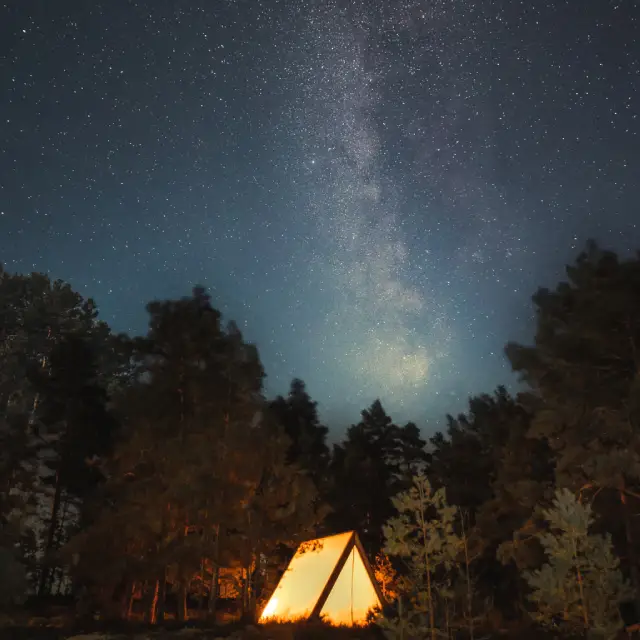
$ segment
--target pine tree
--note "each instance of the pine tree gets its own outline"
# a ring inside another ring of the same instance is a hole
[[[380,401],[376,400],[369,409],[363,411],[361,421],[349,428],[345,440],[334,448],[331,470],[333,484],[330,504],[333,510],[328,519],[329,524],[335,531],[357,530],[369,555],[374,558],[383,546],[382,527],[394,512],[391,499],[398,491],[395,462],[397,427],[386,413]]]
[[[640,498],[640,346],[640,257],[621,261],[614,253],[601,250],[592,242],[572,266],[567,267],[568,282],[560,283],[555,290],[540,289],[534,297],[537,315],[537,327],[534,345],[529,347],[513,344],[507,345],[507,354],[514,369],[533,390],[538,405],[529,435],[546,441],[555,455],[557,484],[596,497],[593,509],[607,515],[607,526],[624,561],[623,569],[631,576],[637,594],[636,609],[640,616],[640,570],[638,558],[638,528],[632,516]]]
[[[278,552],[283,546],[293,550],[303,541],[315,536],[327,510],[317,498],[317,492],[313,481],[303,469],[287,461],[290,444],[279,424],[269,422],[268,417],[255,428],[252,439],[253,449],[242,451],[242,476],[251,483],[232,530],[229,543],[232,557],[238,562],[243,572],[241,603],[244,616],[251,620],[255,619],[257,602],[263,593],[265,571],[270,558],[278,559]]]
[[[469,398],[469,408],[467,414],[461,414],[456,417],[447,416],[447,429],[445,434],[437,433],[431,440],[432,449],[430,458],[429,475],[438,486],[446,486],[452,501],[472,514],[493,495],[492,484],[502,460],[502,449],[506,444],[514,427],[514,423],[521,419],[522,410],[515,399],[510,396],[504,387],[499,387],[492,395],[483,394]],[[465,467],[465,474],[460,473],[461,467]]]
[[[458,509],[448,504],[444,487],[434,491],[425,475],[420,474],[415,477],[413,486],[407,491],[395,497],[392,502],[399,515],[392,517],[383,528],[385,540],[385,553],[403,559],[405,565],[404,580],[399,600],[397,616],[383,618],[379,623],[390,638],[419,637],[430,637],[434,640],[447,626],[447,600],[451,600],[451,571],[458,563],[463,546],[461,537],[455,531]]]
[[[312,401],[306,389],[305,383],[299,379],[294,379],[291,383],[290,389],[286,398],[279,396],[270,404],[270,410],[273,414],[275,420],[281,424],[291,444],[288,450],[287,461],[298,465],[303,469],[307,470],[318,488],[322,487],[326,482],[326,475],[329,462],[329,450],[326,444],[326,439],[328,431],[327,427],[321,424],[318,415],[316,402]]]
[[[46,376],[39,371],[34,374],[33,387],[39,396],[38,427],[46,436],[49,454],[43,461],[49,472],[43,479],[45,485],[51,486],[53,495],[51,513],[47,526],[44,550],[49,555],[64,542],[65,530],[72,523],[64,522],[63,505],[65,501],[72,503],[76,512],[75,526],[81,526],[83,503],[103,478],[94,461],[110,452],[116,424],[107,411],[107,393],[100,383],[96,356],[92,351],[92,344],[81,337],[72,335],[65,336],[55,345],[50,354]],[[51,592],[54,567],[43,567],[39,589],[40,595]],[[57,535],[61,529],[63,536]]]
[[[116,399],[115,408],[122,421],[122,436],[106,469],[109,479],[92,525],[73,539],[66,552],[78,559],[74,573],[106,604],[120,593],[120,611],[128,612],[134,591],[143,592],[150,622],[159,622],[163,619],[166,594],[171,590],[178,596],[178,619],[187,619],[186,596],[193,584],[200,595],[200,607],[215,615],[220,567],[237,567],[242,573],[241,603],[248,614],[254,609],[263,554],[299,535],[304,535],[315,522],[317,507],[312,481],[286,459],[290,443],[269,412],[262,394],[263,371],[256,348],[246,343],[235,324],[222,329],[219,315],[202,289],[196,288],[190,298],[150,303],[150,332],[135,342],[136,371],[130,383]]]
[[[216,449],[226,430],[235,425],[231,411],[238,403],[237,395],[260,391],[262,371],[248,389],[236,387],[233,376],[240,378],[246,364],[240,356],[235,360],[235,338],[225,333],[220,326],[220,314],[212,308],[204,291],[197,288],[190,299],[151,302],[148,306],[150,318],[148,335],[134,341],[134,375],[115,400],[116,412],[122,422],[122,436],[105,470],[109,477],[104,496],[91,527],[76,538],[69,547],[83,561],[75,566],[76,578],[86,580],[101,578],[93,588],[111,594],[118,588],[128,592],[132,583],[148,585],[147,593],[164,594],[167,572],[182,576],[188,565],[201,565],[193,556],[193,539],[188,532],[203,519],[212,526],[217,516],[208,512],[215,505],[202,503],[200,484],[204,480],[206,464],[209,489],[215,496],[217,473],[216,461],[223,453]],[[157,597],[150,618],[162,617],[164,600]],[[95,548],[103,548],[102,556],[95,557]],[[250,421],[253,416],[242,416]]]
[[[54,466],[58,464],[56,443],[60,432],[58,426],[43,415],[50,409],[52,397],[46,398],[43,381],[51,375],[51,356],[64,342],[76,337],[90,342],[99,356],[99,375],[106,378],[124,363],[106,325],[98,321],[95,305],[91,299],[85,300],[68,285],[61,281],[52,281],[44,274],[35,273],[25,276],[1,271],[0,276],[0,484],[0,519],[5,520],[10,512],[14,518],[16,511],[22,511],[22,522],[30,519],[36,506],[52,501],[52,528],[57,531],[60,499],[39,491],[38,474],[43,462]],[[20,536],[25,535],[33,542],[31,533],[22,526]],[[32,574],[35,569],[31,558]]]
[[[538,501],[546,496],[553,479],[551,458],[545,443],[529,439],[527,435],[533,413],[523,405],[521,396],[513,397],[501,386],[494,394],[484,394],[470,398],[468,412],[455,418],[449,416],[446,435],[439,433],[432,438],[431,463],[428,468],[428,475],[435,487],[446,487],[447,494],[465,515],[473,573],[476,577],[475,590],[477,595],[493,603],[492,617],[518,615],[519,605],[524,602],[524,584],[517,568],[533,566],[540,557],[539,545],[532,543],[530,538],[519,537],[514,545],[514,533],[529,527]]]
[[[532,591],[530,597],[536,608],[533,617],[543,625],[569,632],[580,632],[588,637],[614,640],[623,626],[620,614],[620,605],[632,597],[632,590],[623,577],[609,536],[589,533],[593,518],[590,504],[581,504],[571,491],[564,489],[556,492],[552,508],[543,512],[551,531],[538,535],[548,561],[539,569],[524,574]]]
[[[388,462],[393,471],[395,492],[398,493],[410,487],[413,483],[413,478],[418,474],[426,470],[431,457],[426,452],[426,442],[422,437],[420,430],[415,423],[410,422],[401,427],[396,427],[392,432],[390,438],[390,450]]]

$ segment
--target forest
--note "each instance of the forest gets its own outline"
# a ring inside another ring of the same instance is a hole
[[[81,297],[69,284],[38,273],[23,275],[0,269],[0,618],[4,624],[45,624],[57,616],[63,625],[119,624],[156,626],[193,623],[218,627],[234,620],[253,624],[300,541],[356,529],[387,603],[371,620],[376,633],[389,638],[629,638],[640,621],[640,254],[625,259],[590,242],[554,289],[540,288],[531,298],[535,314],[531,344],[506,343],[505,355],[521,382],[516,392],[501,387],[470,398],[465,414],[444,417],[441,431],[427,437],[415,423],[396,424],[377,399],[333,446],[302,379],[292,380],[288,394],[269,399],[264,392],[265,373],[257,350],[233,323],[226,324],[203,287],[184,298],[149,302],[147,333],[139,338],[115,333],[99,317],[95,301]]]

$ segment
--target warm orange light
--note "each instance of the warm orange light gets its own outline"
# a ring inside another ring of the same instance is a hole
[[[260,617],[261,623],[270,620],[290,621],[309,617],[318,602],[331,575],[352,537],[352,532],[341,534],[305,543],[298,549]],[[365,623],[369,611],[381,604],[358,549],[354,546],[348,556],[334,585],[329,594],[320,614],[329,622],[336,625],[355,625]]]
[[[267,619],[273,617],[277,609],[278,599],[272,597],[268,603],[265,607],[262,613],[261,618]]]
[[[321,611],[320,615],[325,617],[332,625],[354,625],[366,623],[369,611],[381,604],[358,550],[354,547],[348,557],[339,576],[328,597]]]

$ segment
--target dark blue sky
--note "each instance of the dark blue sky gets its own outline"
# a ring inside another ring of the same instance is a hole
[[[58,1],[17,0],[0,6],[0,259],[10,271],[44,270],[97,299],[103,317],[117,330],[139,333],[147,326],[144,305],[149,299],[186,295],[197,282],[210,288],[214,301],[258,346],[268,374],[268,393],[284,392],[293,376],[304,378],[325,419],[339,431],[378,396],[397,421],[413,419],[430,432],[443,424],[444,413],[463,410],[468,395],[515,381],[502,354],[505,341],[532,339],[531,296],[538,285],[553,286],[590,236],[623,253],[640,247],[640,42],[640,4],[632,1],[572,1],[374,0]]]

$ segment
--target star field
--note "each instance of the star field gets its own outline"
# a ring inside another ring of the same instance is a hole
[[[284,393],[292,376],[303,378],[329,424],[341,429],[378,396],[396,421],[414,419],[427,429],[438,427],[445,412],[462,411],[468,395],[515,382],[501,353],[505,341],[532,339],[531,295],[539,285],[553,286],[589,237],[623,253],[640,247],[638,203],[640,199],[640,5],[631,1],[332,0],[96,1],[61,0],[51,5],[18,0],[0,5],[0,259],[10,271],[44,270],[97,300],[103,318],[117,330],[140,334],[146,327],[145,303],[150,299],[186,295],[196,282],[209,287],[215,304],[258,345],[268,376],[268,393]]]

